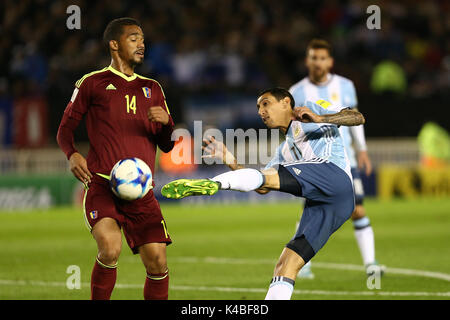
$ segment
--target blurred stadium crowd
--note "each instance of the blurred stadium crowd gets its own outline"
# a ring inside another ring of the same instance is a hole
[[[48,100],[50,137],[55,133],[63,110],[72,92],[74,82],[84,74],[102,68],[110,63],[107,50],[101,39],[106,24],[112,19],[123,16],[131,16],[141,21],[146,38],[146,59],[136,72],[154,78],[161,82],[168,97],[176,122],[182,121],[183,99],[186,95],[222,89],[254,93],[269,85],[289,86],[307,74],[303,61],[306,44],[314,37],[321,37],[330,41],[334,47],[335,65],[334,71],[353,80],[360,96],[390,91],[416,98],[444,99],[450,90],[450,2],[437,0],[429,1],[376,1],[381,9],[381,29],[369,33],[365,22],[369,16],[365,9],[374,1],[356,0],[343,1],[285,0],[276,2],[269,0],[229,0],[225,1],[203,0],[91,1],[5,0],[0,3],[1,20],[0,35],[0,100],[43,94]],[[65,23],[69,15],[66,10],[72,3],[81,7],[81,30],[68,30]],[[392,76],[383,77],[383,72]]]

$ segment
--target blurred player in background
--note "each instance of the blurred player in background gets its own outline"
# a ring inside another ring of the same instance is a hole
[[[283,250],[274,271],[272,280],[266,296],[267,300],[286,300],[291,298],[296,278],[299,271],[325,244],[333,233],[346,221],[350,218],[355,206],[354,193],[349,162],[338,127],[342,125],[352,126],[364,123],[364,117],[357,111],[335,105],[323,100],[316,103],[310,101],[304,102],[304,106],[294,108],[295,104],[294,99],[288,91],[282,88],[271,88],[262,92],[257,100],[258,113],[268,128],[273,129],[277,128],[285,134],[286,140],[278,147],[274,156],[264,170],[244,168],[220,141],[216,141],[213,137],[205,140],[206,145],[204,149],[209,156],[220,159],[233,171],[224,173],[209,179],[182,179],[171,182],[163,187],[161,193],[168,198],[175,199],[196,195],[213,195],[220,189],[248,192],[253,190],[263,194],[273,190],[289,193],[306,199],[301,221],[295,235]]]
[[[298,106],[302,106],[304,101],[316,101],[322,99],[338,105],[357,109],[357,98],[354,85],[352,81],[339,75],[330,73],[333,63],[332,50],[331,46],[327,41],[320,39],[313,39],[308,45],[306,51],[306,66],[309,72],[308,76],[303,79],[292,86],[289,90],[293,96]],[[374,234],[363,205],[364,192],[359,170],[363,170],[367,176],[371,174],[372,170],[371,160],[368,156],[363,125],[348,127],[343,125],[339,128],[344,141],[345,149],[349,158],[351,166],[351,170],[355,192],[355,198],[356,206],[351,218],[353,223],[356,238],[362,257],[363,262],[369,275],[373,273],[374,267],[378,265],[375,256]],[[302,278],[313,278],[314,276],[311,270],[311,262],[302,269],[298,276]]]
[[[139,254],[147,272],[144,288],[144,299],[168,299],[169,278],[166,257],[166,246],[171,243],[159,205],[151,190],[144,198],[133,201],[126,201],[116,198],[110,189],[108,180],[110,171],[118,161],[125,158],[136,157],[147,163],[153,172],[157,147],[168,153],[173,147],[171,136],[174,124],[167,107],[163,90],[157,81],[134,74],[135,67],[143,62],[145,49],[143,32],[138,21],[130,18],[120,18],[110,22],[104,31],[104,40],[108,47],[112,60],[110,65],[100,70],[89,73],[76,82],[73,94],[64,112],[57,135],[57,141],[70,163],[70,167],[75,177],[86,185],[84,200],[85,221],[97,244],[98,251],[91,278],[91,299],[109,299],[116,282],[117,264],[122,247],[122,227],[128,244],[134,254]],[[74,131],[85,115],[90,147],[86,160],[74,147]]]

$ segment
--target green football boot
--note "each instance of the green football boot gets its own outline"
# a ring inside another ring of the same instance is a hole
[[[167,198],[172,199],[180,199],[188,196],[207,195],[214,195],[218,191],[220,187],[220,183],[207,179],[180,179],[171,182],[162,187],[161,194]]]

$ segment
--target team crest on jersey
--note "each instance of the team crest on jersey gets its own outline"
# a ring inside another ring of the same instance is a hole
[[[142,87],[143,92],[145,97],[147,98],[151,98],[151,89],[147,87]]]
[[[300,133],[300,129],[298,126],[295,130],[294,135],[294,137],[297,137]]]
[[[90,216],[92,219],[96,219],[98,216],[98,212],[99,211],[95,210],[90,212]]]

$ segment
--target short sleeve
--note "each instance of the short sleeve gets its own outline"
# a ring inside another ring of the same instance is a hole
[[[157,87],[159,88],[160,92],[160,102],[159,104],[161,107],[165,107],[166,110],[169,115],[170,115],[170,111],[168,107],[166,99],[162,86],[157,82],[155,82],[159,85]]]

